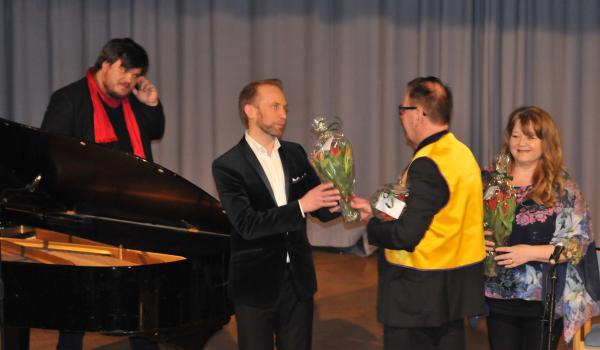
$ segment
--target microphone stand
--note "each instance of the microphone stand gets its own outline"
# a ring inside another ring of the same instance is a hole
[[[548,277],[550,278],[551,286],[547,289],[544,301],[544,309],[543,316],[541,320],[540,345],[540,350],[551,350],[554,324],[555,320],[555,309],[556,287],[557,278],[556,263],[551,261],[549,265]],[[546,279],[546,286],[548,281]]]

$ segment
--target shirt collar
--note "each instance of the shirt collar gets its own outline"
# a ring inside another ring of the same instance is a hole
[[[438,140],[449,132],[449,131],[450,130],[446,129],[429,136],[422,141],[415,150],[414,153],[418,152],[420,149]]]
[[[246,131],[245,134],[245,139],[248,144],[255,154],[263,154],[268,156],[268,153],[265,147],[264,147],[249,135],[248,131]],[[273,148],[273,152],[277,152],[281,145],[278,139],[276,137]]]

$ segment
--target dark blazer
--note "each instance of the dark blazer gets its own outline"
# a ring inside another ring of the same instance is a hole
[[[41,130],[78,138],[92,144],[95,139],[94,131],[93,108],[86,77],[55,91],[52,95],[41,126]],[[152,140],[159,139],[163,136],[165,124],[165,118],[161,104],[155,107],[148,106],[138,101],[134,95],[130,94],[128,98],[137,120],[146,159],[153,161],[151,145]],[[102,145],[115,149],[131,153],[129,138],[127,134],[123,137],[128,139]]]
[[[258,160],[246,141],[243,137],[238,144],[214,161],[212,169],[219,195],[232,227],[231,244],[231,257],[229,272],[229,293],[235,303],[258,307],[269,307],[275,302],[284,278],[286,263],[286,253],[289,254],[292,277],[296,292],[301,299],[311,298],[316,290],[316,279],[311,249],[306,233],[306,220],[301,213],[298,200],[311,189],[321,183],[308,161],[305,151],[299,144],[282,141],[279,153],[283,166],[288,204],[278,207],[267,178]],[[340,215],[330,213],[326,208],[311,213],[323,221],[330,220]]]

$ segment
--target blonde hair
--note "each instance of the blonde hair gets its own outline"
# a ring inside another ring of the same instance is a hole
[[[542,156],[534,172],[532,181],[533,185],[528,195],[534,202],[548,206],[552,206],[557,200],[557,191],[559,196],[564,195],[564,186],[567,175],[567,171],[563,163],[560,135],[555,123],[550,115],[544,110],[538,107],[532,106],[524,106],[513,111],[510,116],[504,132],[503,139],[502,153],[509,155],[514,165],[514,158],[510,152],[509,141],[513,130],[517,121],[519,121],[524,134],[528,136],[535,136],[541,140],[542,144]]]

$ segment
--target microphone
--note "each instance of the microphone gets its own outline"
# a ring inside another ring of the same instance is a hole
[[[24,186],[25,187],[13,188],[5,188],[0,191],[0,211],[2,208],[2,206],[8,203],[10,198],[9,194],[17,195],[22,194],[28,192],[33,193],[37,189],[41,182],[42,178],[42,174],[39,174],[33,179],[31,183]]]
[[[555,265],[558,261],[562,252],[563,252],[565,248],[563,244],[564,243],[557,243],[555,246],[554,250],[551,255],[549,259],[549,263],[552,265]]]
[[[40,174],[34,178],[34,179],[30,185],[29,183],[26,187],[27,190],[32,193],[36,190],[40,183],[42,179],[42,175]]]

